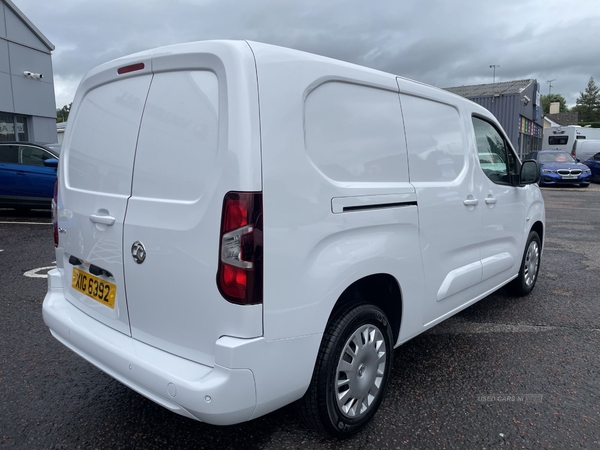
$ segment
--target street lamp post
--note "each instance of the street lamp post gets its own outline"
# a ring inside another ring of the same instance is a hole
[[[495,71],[497,67],[501,67],[499,65],[493,64],[489,66],[489,67],[493,69],[493,84],[495,84]]]

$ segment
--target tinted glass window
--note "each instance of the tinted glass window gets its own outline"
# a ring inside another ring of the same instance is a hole
[[[600,161],[600,153],[598,153],[594,155],[593,158],[594,160],[599,161]]]
[[[18,154],[18,162],[21,164],[37,166],[44,166],[44,161],[48,159],[54,158],[54,156],[48,152],[42,149],[36,147],[24,146],[20,146]]]
[[[539,155],[539,162],[543,163],[562,162],[574,162],[573,157],[569,153],[565,152],[541,152]]]
[[[480,165],[483,171],[492,182],[503,183],[508,183],[509,179],[508,174],[516,172],[516,157],[496,128],[490,123],[474,116],[472,119],[478,150]]]
[[[18,150],[16,146],[10,145],[0,145],[0,163],[11,163],[15,164],[18,163]]]
[[[568,142],[568,136],[549,136],[548,141],[549,145],[566,145]]]
[[[401,95],[401,101],[408,147],[410,174],[410,181],[415,182],[436,182],[451,181],[457,178],[465,166],[466,153],[461,130],[459,113],[455,108],[449,105],[413,96]]]

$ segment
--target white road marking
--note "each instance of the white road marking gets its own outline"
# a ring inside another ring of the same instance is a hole
[[[35,225],[52,225],[51,221],[46,223],[42,222],[16,222],[4,221],[0,221],[0,224],[16,224]]]
[[[439,335],[442,334],[479,334],[502,333],[536,333],[560,330],[569,330],[569,327],[559,326],[527,325],[525,324],[508,324],[486,323],[460,322],[455,323],[451,322],[446,324],[442,323],[427,331],[427,333]],[[596,328],[592,328],[589,330],[596,332],[600,330]]]
[[[42,267],[30,270],[24,273],[23,275],[27,277],[34,278],[46,278],[48,277],[47,273],[40,274],[39,272],[45,270],[47,271],[55,268],[57,266],[50,266],[46,267]]]

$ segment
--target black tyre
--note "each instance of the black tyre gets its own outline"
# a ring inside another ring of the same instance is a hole
[[[510,283],[510,288],[514,294],[520,296],[527,296],[533,289],[538,277],[541,255],[541,241],[537,231],[531,231],[528,237],[518,277]]]
[[[589,186],[589,182],[588,184],[580,184],[579,186],[582,188],[587,188]]]
[[[348,438],[365,427],[375,414],[385,394],[393,358],[393,334],[387,317],[379,308],[368,304],[354,304],[332,318],[324,334],[310,386],[304,397],[296,402],[300,415],[309,426],[331,437],[338,438]]]

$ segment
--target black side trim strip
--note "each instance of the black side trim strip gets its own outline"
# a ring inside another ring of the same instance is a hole
[[[345,206],[342,211],[345,212],[364,210],[380,209],[401,207],[414,206],[418,206],[417,201],[411,201],[407,202],[388,203],[376,204],[372,204],[353,206]]]

